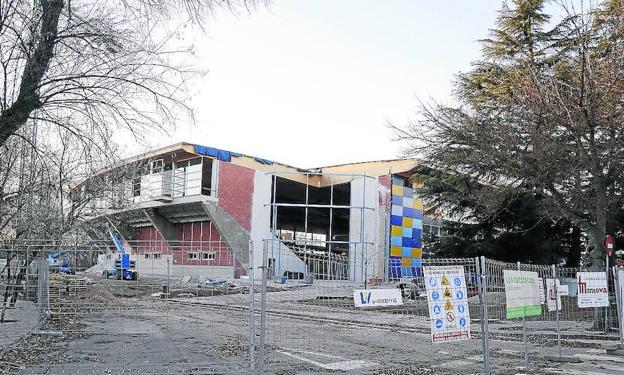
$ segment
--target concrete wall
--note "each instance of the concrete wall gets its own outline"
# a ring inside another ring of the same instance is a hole
[[[351,182],[351,206],[363,206],[374,209],[367,209],[363,210],[352,208],[350,215],[350,242],[371,242],[376,243],[378,232],[378,220],[377,211],[379,203],[378,200],[378,179],[376,178],[365,178],[357,179]],[[362,282],[366,278],[378,276],[379,257],[384,255],[378,253],[378,248],[374,245],[351,244],[349,253],[350,261],[350,276],[351,280]],[[364,226],[362,231],[362,213]]]
[[[261,278],[261,270],[256,268],[262,265],[263,250],[265,241],[271,239],[270,224],[270,209],[272,181],[272,176],[268,175],[262,171],[256,171],[254,175],[254,186],[252,198],[252,202],[251,229],[250,233],[253,244],[253,261],[249,261],[255,267],[255,278]]]

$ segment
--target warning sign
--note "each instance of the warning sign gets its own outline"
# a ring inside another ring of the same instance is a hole
[[[452,298],[452,294],[449,288],[445,288],[444,293],[444,298]]]
[[[448,300],[445,305],[445,306],[444,310],[447,311],[451,311],[453,310],[453,306],[450,300]]]
[[[431,322],[431,334],[432,342],[438,342],[470,339],[470,318],[467,297],[467,290],[463,266],[432,266],[428,267],[423,267],[424,276],[426,281],[426,286],[429,309],[429,314]]]

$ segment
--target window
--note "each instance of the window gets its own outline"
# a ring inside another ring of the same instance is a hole
[[[159,253],[155,253],[153,254],[152,255],[153,259],[161,259],[161,255],[163,254]]]
[[[211,195],[212,185],[212,166],[213,160],[209,158],[203,158],[202,170],[201,185],[201,195]]]
[[[145,254],[144,255],[145,260],[146,259],[150,259],[150,255],[151,254],[147,253]]]
[[[157,159],[159,160],[153,160],[151,163],[151,173],[154,174],[162,172],[163,168],[163,160],[161,159]]]
[[[214,260],[215,258],[215,253],[211,253],[213,252],[209,253],[202,253],[202,256],[204,260]]]
[[[194,253],[188,253],[188,259],[190,260],[194,260],[199,259],[199,253],[198,253],[192,252]]]

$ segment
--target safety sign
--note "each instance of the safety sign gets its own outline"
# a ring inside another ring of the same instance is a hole
[[[506,315],[507,319],[521,318],[529,316],[540,315],[542,312],[540,297],[539,280],[537,272],[525,271],[503,270],[503,275],[506,299]]]
[[[606,274],[605,272],[578,272],[576,275],[578,289],[577,298],[579,308],[598,307],[603,307],[608,306],[609,302]]]
[[[428,266],[423,267],[424,277],[426,281],[426,288],[431,324],[431,334],[432,342],[438,342],[470,339],[470,318],[467,297],[467,289],[465,275],[463,266]]]

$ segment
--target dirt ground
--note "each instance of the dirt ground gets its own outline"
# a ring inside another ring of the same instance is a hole
[[[0,373],[39,374],[213,374],[250,373],[249,344],[250,330],[249,293],[233,284],[226,287],[173,285],[168,299],[161,296],[163,280],[149,279],[136,282],[101,280],[84,292],[52,301],[52,318],[42,329],[19,339],[0,355]],[[265,372],[272,374],[313,374],[338,373],[361,374],[470,374],[483,373],[482,342],[478,337],[478,322],[473,322],[474,336],[472,340],[432,345],[430,339],[427,318],[417,315],[347,309],[339,303],[320,305],[310,304],[309,300],[321,295],[325,298],[335,293],[336,300],[350,288],[281,288],[275,285],[267,295]],[[517,335],[493,335],[491,342],[491,359],[493,374],[624,374],[624,357],[607,355],[598,340],[574,340],[575,346],[566,341],[562,354],[579,358],[582,363],[559,363],[546,360],[543,356],[558,354],[553,341],[533,338],[529,345],[529,369],[524,368],[524,347]],[[260,338],[260,293],[255,293],[254,337],[257,343]],[[254,352],[259,359],[260,347]],[[532,332],[542,329],[535,325]]]

